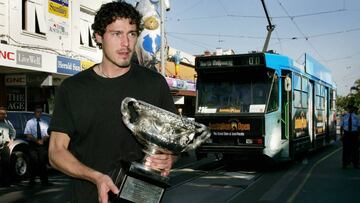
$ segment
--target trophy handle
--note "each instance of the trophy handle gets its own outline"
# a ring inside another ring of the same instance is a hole
[[[122,101],[121,108],[121,112],[123,116],[123,121],[128,128],[132,131],[134,132],[134,130],[135,126],[130,122],[131,116],[129,107],[129,103],[132,102],[137,103],[137,100],[133,98],[127,97]]]
[[[193,143],[189,144],[183,151],[187,151],[195,149],[199,146],[206,140],[210,137],[211,133],[209,129],[204,125],[199,123],[195,123],[195,124],[197,128],[195,130],[196,133],[202,133],[194,139]]]

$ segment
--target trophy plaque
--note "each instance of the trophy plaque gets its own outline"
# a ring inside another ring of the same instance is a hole
[[[134,98],[127,97],[122,101],[121,110],[124,124],[130,129],[135,137],[143,146],[145,157],[142,162],[136,162],[128,163],[128,167],[122,167],[127,170],[119,169],[115,183],[121,189],[116,198],[124,201],[140,203],[156,203],[160,202],[165,190],[168,185],[168,177],[161,176],[161,171],[152,169],[144,165],[146,157],[156,154],[166,154],[177,155],[183,152],[194,149],[210,137],[210,130],[204,125],[193,121],[186,118]]]

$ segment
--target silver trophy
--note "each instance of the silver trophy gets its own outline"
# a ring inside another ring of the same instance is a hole
[[[143,150],[146,154],[144,159],[141,163],[134,162],[130,164],[129,170],[120,187],[120,198],[135,202],[160,202],[161,198],[166,187],[168,178],[160,175],[161,172],[150,168],[144,165],[145,159],[148,156],[159,153],[176,155],[186,151],[194,149],[210,137],[210,130],[204,125],[147,103],[127,96],[122,102],[121,109],[124,124],[128,127],[139,142],[144,146]]]

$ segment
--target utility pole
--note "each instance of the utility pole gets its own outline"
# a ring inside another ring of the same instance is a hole
[[[165,78],[165,70],[166,66],[165,55],[165,37],[164,24],[165,6],[165,0],[160,0],[160,24],[161,40],[160,51],[161,69],[161,73]]]

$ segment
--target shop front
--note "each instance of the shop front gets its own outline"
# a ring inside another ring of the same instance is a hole
[[[46,53],[2,44],[0,50],[0,104],[7,106],[9,111],[33,111],[36,106],[41,106],[46,113],[52,114],[54,106],[54,100],[57,88],[64,79],[90,66],[95,63],[88,61],[82,61],[50,53]]]

